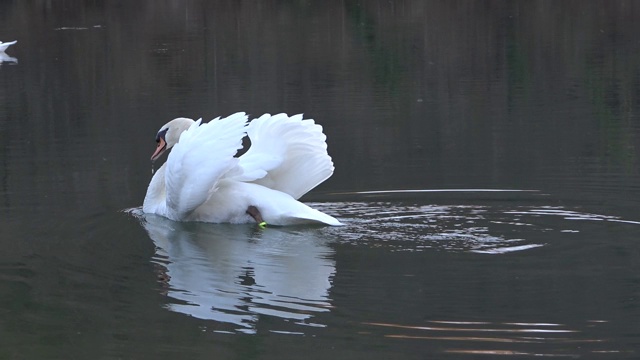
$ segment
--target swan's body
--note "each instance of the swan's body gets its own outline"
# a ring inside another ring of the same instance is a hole
[[[6,49],[10,46],[18,42],[16,41],[4,42],[0,41],[0,52],[5,52]]]
[[[339,221],[298,201],[300,197],[332,175],[334,169],[332,161],[327,153],[325,138],[321,127],[309,119],[304,121],[301,114],[290,117],[285,114],[273,115],[266,114],[248,124],[245,113],[237,113],[222,119],[218,118],[204,124],[187,118],[176,118],[161,128],[157,137],[158,147],[151,160],[156,159],[166,150],[174,146],[166,161],[153,177],[148,187],[143,206],[143,212],[156,214],[178,221],[197,221],[217,223],[235,223],[264,222],[275,225],[290,225],[308,223],[321,223],[329,225],[340,225]],[[251,141],[251,148],[243,155],[236,159],[236,152],[242,148],[242,139],[246,134]]]

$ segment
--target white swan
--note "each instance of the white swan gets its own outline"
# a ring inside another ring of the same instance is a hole
[[[0,41],[0,52],[5,52],[6,49],[10,46],[18,42],[16,41],[4,42]]]
[[[0,52],[0,65],[5,62],[12,63],[18,63],[18,59],[10,56],[3,52]]]
[[[165,151],[173,147],[166,161],[153,177],[148,187],[143,206],[143,212],[157,214],[176,221],[197,221],[217,223],[243,223],[256,222],[262,225],[289,225],[309,223],[318,223],[330,225],[342,225],[338,220],[298,201],[300,197],[331,176],[334,169],[332,161],[327,152],[326,137],[322,132],[322,127],[310,119],[304,120],[301,114],[289,117],[285,114],[271,115],[265,114],[247,124],[247,114],[240,112],[221,119],[217,118],[207,123],[186,118],[177,118],[160,127],[156,139],[158,146],[150,159],[155,160]],[[246,135],[250,138],[251,145],[248,151],[240,157],[234,157],[242,145],[242,139]]]

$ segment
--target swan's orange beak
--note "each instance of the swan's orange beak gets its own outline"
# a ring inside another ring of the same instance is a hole
[[[163,154],[166,149],[166,142],[163,137],[158,137],[158,143],[157,147],[155,151],[152,155],[151,157],[151,161],[155,161],[159,156]]]

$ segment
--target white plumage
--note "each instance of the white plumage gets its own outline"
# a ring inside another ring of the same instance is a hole
[[[16,41],[4,42],[0,41],[0,52],[5,52],[6,49],[10,46],[18,42]]]
[[[247,124],[246,113],[237,113],[224,118],[217,118],[205,124],[186,118],[174,119],[162,127],[158,133],[158,148],[151,158],[155,160],[166,150],[174,146],[166,162],[154,175],[149,185],[143,206],[144,213],[154,213],[178,221],[198,221],[218,223],[242,223],[255,222],[256,218],[248,213],[249,207],[255,207],[266,224],[287,225],[307,223],[321,223],[329,225],[340,225],[339,221],[298,201],[300,197],[331,176],[334,169],[320,125],[309,119],[303,120],[302,115],[288,116],[284,114],[273,115],[265,114]],[[242,146],[242,139],[246,134],[250,138],[251,146],[247,152],[238,158],[233,157]]]

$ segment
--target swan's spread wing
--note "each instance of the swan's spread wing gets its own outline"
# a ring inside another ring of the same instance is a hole
[[[287,193],[297,199],[318,185],[331,176],[334,170],[333,162],[327,152],[326,137],[322,131],[322,127],[310,119],[303,120],[302,114],[296,115],[290,117],[285,114],[272,115],[266,114],[251,121],[245,130],[251,142],[251,148],[240,158],[239,165],[243,171],[242,175],[235,178],[242,181],[250,181],[277,190]]]
[[[3,52],[10,46],[18,42],[16,41],[4,42],[4,43],[0,41],[0,51]]]
[[[244,113],[237,113],[222,119],[217,118],[205,124],[200,125],[200,119],[183,133],[167,159],[167,168],[165,173],[166,193],[166,199],[168,208],[180,217],[187,215],[207,200],[215,189],[218,181],[237,165],[237,159],[233,157],[241,147],[247,118]]]

